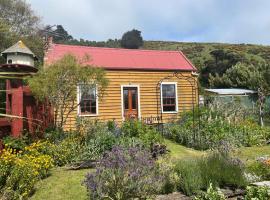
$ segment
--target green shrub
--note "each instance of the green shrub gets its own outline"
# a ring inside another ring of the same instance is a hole
[[[253,120],[243,118],[245,117],[240,118],[237,122],[233,122],[232,117],[226,117],[228,112],[230,112],[225,110],[223,114],[219,111],[207,109],[203,109],[199,112],[197,109],[194,116],[195,120],[194,122],[192,112],[188,112],[181,115],[181,119],[175,122],[165,125],[164,130],[164,136],[175,141],[176,142],[186,146],[201,150],[204,150],[214,148],[219,145],[219,141],[223,140],[235,145],[236,146],[245,146],[262,145],[266,143],[270,136],[270,131],[269,127],[261,127]]]
[[[163,158],[158,160],[157,162],[158,166],[158,172],[163,178],[163,185],[160,192],[162,194],[167,194],[172,193],[178,190],[180,178],[177,173],[175,169],[175,164],[170,158],[164,157]]]
[[[147,199],[158,193],[162,187],[163,177],[158,174],[158,169],[156,166],[155,162],[152,158],[150,152],[135,147],[129,148],[123,148],[118,146],[114,146],[111,152],[107,152],[103,158],[99,160],[96,172],[87,174],[84,182],[90,194],[90,199],[112,199],[117,200],[140,199]]]
[[[95,135],[95,137],[88,137],[84,140],[82,142],[80,146],[80,153],[78,154],[77,161],[89,160],[93,160],[98,159],[103,155],[105,151],[110,151],[117,141],[117,138],[110,132],[105,132],[101,133],[101,131],[99,135]]]
[[[213,151],[203,158],[199,158],[192,160],[179,161],[175,167],[175,171],[180,178],[178,189],[188,195],[192,195],[202,189],[207,189],[211,182],[214,187],[218,187],[231,186],[236,188],[240,188],[246,186],[247,182],[244,174],[245,170],[244,165],[240,161],[240,160],[229,157],[228,154],[216,151]]]
[[[247,187],[247,193],[244,199],[247,200],[266,200],[270,199],[270,194],[269,196],[268,188],[266,187],[260,187],[251,186]]]
[[[120,134],[124,137],[136,137],[140,139],[145,144],[147,148],[149,148],[154,144],[163,142],[163,139],[161,135],[154,127],[150,127],[149,125],[145,125],[143,122],[135,120],[130,120],[124,122],[121,128],[122,133]]]
[[[219,188],[214,188],[212,184],[211,182],[206,192],[202,194],[197,197],[196,196],[194,200],[225,200],[225,196],[224,195],[220,190]]]
[[[178,189],[184,193],[189,196],[197,192],[201,189],[203,188],[202,174],[198,165],[198,160],[181,160],[176,164],[175,169],[176,174],[179,176],[179,182],[177,185]]]
[[[251,174],[256,176],[258,177],[262,180],[269,180],[270,178],[270,159],[267,157],[262,157],[258,159],[257,160],[252,162],[248,164],[248,170]]]
[[[34,154],[25,151],[15,152],[17,151],[9,148],[3,150],[0,156],[0,199],[25,199],[33,192],[34,188],[34,184],[40,179],[45,177],[49,175],[49,170],[53,165],[53,161],[51,157],[47,155],[40,154],[36,151]],[[28,148],[32,150],[31,152],[35,152],[33,146]]]
[[[242,187],[246,186],[247,182],[244,174],[245,170],[243,163],[238,159],[229,157],[229,155],[225,153],[221,153],[216,151],[214,151],[205,157],[199,160],[198,165],[202,173],[202,177],[203,185],[205,186],[209,186],[210,182],[216,187],[232,186],[235,187]]]
[[[29,140],[25,137],[24,136],[19,138],[16,138],[9,136],[5,137],[4,137],[2,141],[3,141],[4,146],[6,146],[13,149],[16,149],[17,151],[22,150],[27,146],[27,140]]]

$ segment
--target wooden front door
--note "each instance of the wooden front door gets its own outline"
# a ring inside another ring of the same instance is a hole
[[[123,90],[123,97],[124,115],[125,119],[137,119],[138,117],[138,91],[137,87],[124,87]]]

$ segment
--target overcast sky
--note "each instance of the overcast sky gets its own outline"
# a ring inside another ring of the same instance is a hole
[[[249,43],[264,44],[270,44],[270,0],[25,0],[31,4],[33,9],[42,17],[44,24],[61,24],[73,37],[91,40],[106,40],[110,38],[121,38],[123,33],[134,28],[142,31],[143,38],[147,40],[165,40],[178,41],[201,42]]]

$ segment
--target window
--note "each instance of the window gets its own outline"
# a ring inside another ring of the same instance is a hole
[[[177,90],[177,84],[175,83],[162,83],[161,86],[161,96],[162,108],[162,112],[176,112],[178,111]]]
[[[79,85],[78,88],[78,101],[79,107],[78,109],[79,115],[97,115],[98,111],[97,92],[96,88],[89,87],[91,86],[89,85]]]
[[[8,64],[12,64],[12,60],[10,58],[8,61]]]

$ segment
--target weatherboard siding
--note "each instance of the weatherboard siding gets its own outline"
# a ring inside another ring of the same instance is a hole
[[[106,70],[106,76],[109,80],[109,84],[104,93],[102,97],[99,97],[98,102],[98,116],[87,116],[88,118],[97,119],[103,121],[114,120],[118,123],[121,123],[123,121],[122,112],[121,85],[138,85],[140,94],[139,93],[140,99],[139,98],[140,106],[140,114],[141,118],[150,117],[155,117],[161,113],[160,98],[160,90],[156,91],[156,87],[158,82],[162,79],[173,74],[173,72],[165,71],[138,71],[116,70]],[[163,81],[166,82],[177,82],[178,106],[178,113],[162,113],[163,122],[166,122],[172,119],[178,118],[180,113],[186,110],[190,110],[193,106],[193,102],[196,103],[198,99],[197,98],[197,91],[192,92],[192,88],[190,84],[187,80],[181,79],[177,79],[178,78],[174,77]],[[65,125],[65,130],[70,130],[74,129],[76,124],[76,120],[78,116],[77,110],[71,113]],[[183,75],[187,76],[191,76],[191,72],[182,72]],[[195,85],[195,81],[191,82]],[[157,104],[157,97],[158,99],[158,107]]]

